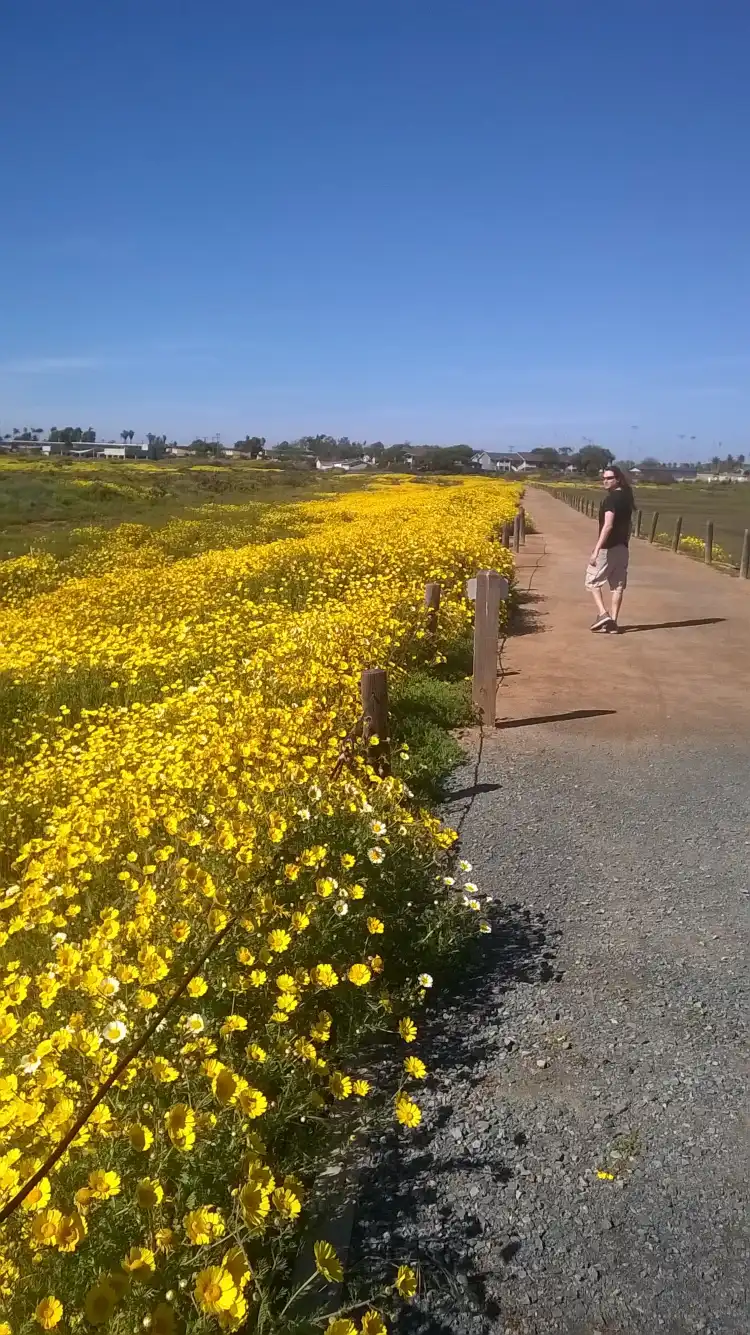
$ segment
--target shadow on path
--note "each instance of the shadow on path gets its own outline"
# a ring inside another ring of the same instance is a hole
[[[350,1296],[354,1296],[362,1279],[392,1284],[394,1268],[406,1258],[419,1262],[427,1287],[411,1307],[402,1307],[394,1328],[404,1335],[455,1335],[466,1320],[494,1321],[500,1314],[471,1258],[473,1240],[483,1229],[479,1218],[463,1199],[448,1203],[436,1183],[458,1173],[476,1184],[468,1196],[476,1197],[488,1179],[505,1184],[514,1177],[514,1169],[500,1143],[486,1143],[489,1121],[480,1121],[464,1134],[456,1134],[463,1100],[471,1089],[483,1085],[506,1057],[502,1022],[495,1018],[504,993],[515,986],[560,980],[554,961],[558,934],[548,929],[545,916],[515,903],[492,914],[493,931],[469,961],[457,985],[444,996],[442,1008],[431,1015],[420,1038],[420,1051],[430,1074],[420,1092],[425,1119],[419,1130],[405,1134],[392,1127],[371,1148],[371,1160],[362,1175],[356,1220],[349,1259]],[[525,1132],[518,1131],[516,1144],[525,1143]]]
[[[701,626],[719,624],[725,622],[727,618],[719,617],[708,617],[656,623],[646,623],[620,627],[620,634],[624,634],[654,630]]]
[[[502,729],[517,728],[559,722],[569,721],[616,714],[617,710],[609,709],[580,709],[560,713],[532,716],[519,719],[496,720],[495,729]]]

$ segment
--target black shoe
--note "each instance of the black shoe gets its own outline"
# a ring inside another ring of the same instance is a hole
[[[592,624],[590,628],[592,632],[598,632],[603,631],[611,620],[610,614],[605,613],[599,616],[596,621]]]
[[[620,629],[617,623],[610,617],[608,624],[604,628],[604,632],[608,634],[620,634]]]

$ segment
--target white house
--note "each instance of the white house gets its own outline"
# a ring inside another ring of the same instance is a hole
[[[119,446],[118,445],[107,446],[102,450],[98,452],[97,457],[112,459],[120,459],[124,460],[126,457],[126,449],[125,445]]]
[[[510,453],[501,453],[485,451],[478,451],[472,457],[471,464],[486,472],[497,472],[510,473],[513,468],[513,461],[518,457]]]

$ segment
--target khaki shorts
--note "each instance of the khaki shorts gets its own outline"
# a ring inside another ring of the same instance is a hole
[[[629,558],[629,548],[624,544],[601,550],[595,563],[587,566],[585,581],[585,589],[590,589],[608,584],[611,590],[624,589],[627,585],[627,577]]]

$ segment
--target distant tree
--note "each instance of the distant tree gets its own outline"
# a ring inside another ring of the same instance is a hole
[[[636,465],[632,459],[625,459],[621,460],[619,459],[615,461],[618,467],[620,467],[625,473],[631,472]]]
[[[242,440],[235,441],[234,448],[237,452],[243,455],[248,455],[251,459],[255,459],[263,452],[266,442],[266,438],[257,436],[250,437],[249,435]]]
[[[652,470],[656,468],[660,468],[664,466],[660,460],[648,455],[640,461],[639,467],[644,470]]]
[[[273,449],[273,457],[281,461],[296,462],[308,461],[313,458],[307,442],[313,438],[302,438],[296,441],[282,441]]]
[[[711,467],[714,472],[718,472],[720,467],[721,462],[718,455],[714,455],[711,461]]]
[[[378,461],[380,466],[388,468],[397,467],[403,467],[410,452],[410,446],[408,442],[384,448]]]
[[[556,449],[552,447],[543,447],[535,452],[535,462],[538,462],[541,468],[555,468],[560,466],[560,452]]]
[[[743,467],[745,463],[745,457],[744,453],[737,456],[737,464],[739,467]]]
[[[564,458],[568,458],[573,452],[571,447],[566,446],[564,447],[560,447],[558,451],[559,455]]]
[[[614,462],[614,456],[608,449],[592,444],[584,446],[574,457],[572,461],[579,471],[589,476],[598,476],[600,472]]]
[[[127,443],[129,439],[130,435],[129,430],[123,430],[120,432],[120,436],[123,442],[123,443]]]
[[[81,443],[92,444],[96,443],[96,431],[91,427],[82,433],[81,438]]]

